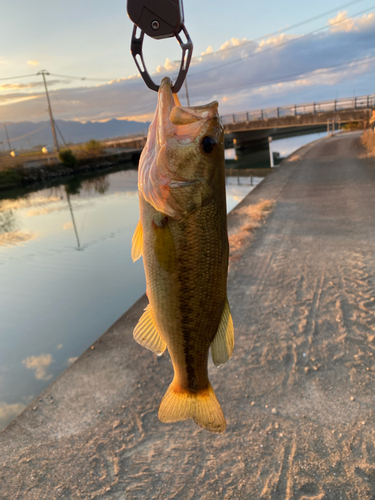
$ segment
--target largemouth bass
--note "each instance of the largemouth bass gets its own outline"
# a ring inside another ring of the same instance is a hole
[[[162,422],[173,422],[191,418],[200,426],[212,432],[224,432],[226,425],[224,415],[208,378],[207,362],[210,346],[214,365],[221,366],[231,357],[234,343],[232,319],[227,299],[226,287],[229,249],[227,231],[224,161],[224,134],[216,102],[197,107],[182,107],[176,95],[172,94],[170,78],[164,78],[159,89],[157,110],[149,129],[147,142],[140,159],[138,179],[140,207],[140,219],[133,237],[132,255],[133,261],[143,255],[149,304],[134,330],[134,338],[141,345],[160,355],[168,348],[174,368],[174,378],[161,403],[158,416]]]

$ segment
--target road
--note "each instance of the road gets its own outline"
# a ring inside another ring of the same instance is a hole
[[[366,158],[357,133],[346,133],[322,140],[303,148],[277,168],[228,216],[231,238],[243,231],[242,246],[231,254],[228,291],[235,327],[235,351],[231,360],[218,370],[210,363],[210,379],[227,418],[227,429],[223,435],[210,434],[189,421],[163,425],[157,418],[158,405],[172,378],[172,367],[167,355],[158,358],[132,341],[132,330],[148,301],[143,297],[0,435],[0,496],[1,500],[30,499],[174,499],[191,500],[236,499],[250,500],[375,500],[375,158]],[[242,230],[250,222],[243,212],[261,200],[275,200],[274,209],[262,225],[253,231]]]

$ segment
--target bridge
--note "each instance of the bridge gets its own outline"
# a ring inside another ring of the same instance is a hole
[[[342,126],[349,123],[358,122],[365,127],[368,123],[375,105],[375,94],[364,96],[290,105],[243,112],[244,113],[222,115],[222,119],[226,136],[225,140],[227,149],[234,146],[237,151],[252,149],[253,151],[262,150],[268,147],[268,137],[271,136],[277,139],[323,131],[328,127]],[[108,147],[117,147],[138,148],[140,152],[147,141],[145,136],[111,140],[104,143]]]
[[[340,126],[357,121],[365,127],[368,123],[375,105],[375,94],[357,97],[329,100],[263,109],[236,114],[228,114],[222,116],[226,137],[226,143],[229,147],[232,143],[237,150],[252,149],[262,149],[268,146],[268,136],[279,139],[296,135],[302,135],[322,131],[328,127],[334,129],[336,125]]]

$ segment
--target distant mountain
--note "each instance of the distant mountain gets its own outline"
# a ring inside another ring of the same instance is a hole
[[[147,133],[150,122],[139,122],[133,121],[112,119],[106,122],[88,122],[84,123],[73,121],[56,120],[57,127],[63,136],[66,143],[78,143],[85,142],[91,139],[101,140],[135,134]],[[38,145],[53,145],[53,138],[49,121],[36,123],[29,122],[9,123],[6,125],[11,146],[12,149],[28,149]],[[0,122],[0,143],[0,152],[8,149],[6,134],[4,126]],[[63,145],[59,132],[56,130],[59,144]]]

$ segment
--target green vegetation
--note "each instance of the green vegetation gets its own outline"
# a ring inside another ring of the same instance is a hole
[[[350,122],[343,125],[342,128],[344,130],[350,131],[351,130],[359,130],[363,129],[363,123],[361,122]]]
[[[89,140],[85,145],[85,150],[88,155],[92,157],[101,155],[104,151],[104,148],[102,144],[98,141],[94,139]]]
[[[59,153],[59,159],[63,165],[68,166],[66,167],[74,168],[78,165],[78,161],[76,157],[70,149],[65,149],[67,150],[61,150]]]
[[[375,132],[370,129],[366,129],[362,135],[361,140],[364,145],[367,149],[369,153],[371,156],[375,156]]]
[[[19,170],[21,170],[18,168],[8,168],[1,171],[0,172],[0,188],[3,187],[18,185],[22,182],[22,176]]]

